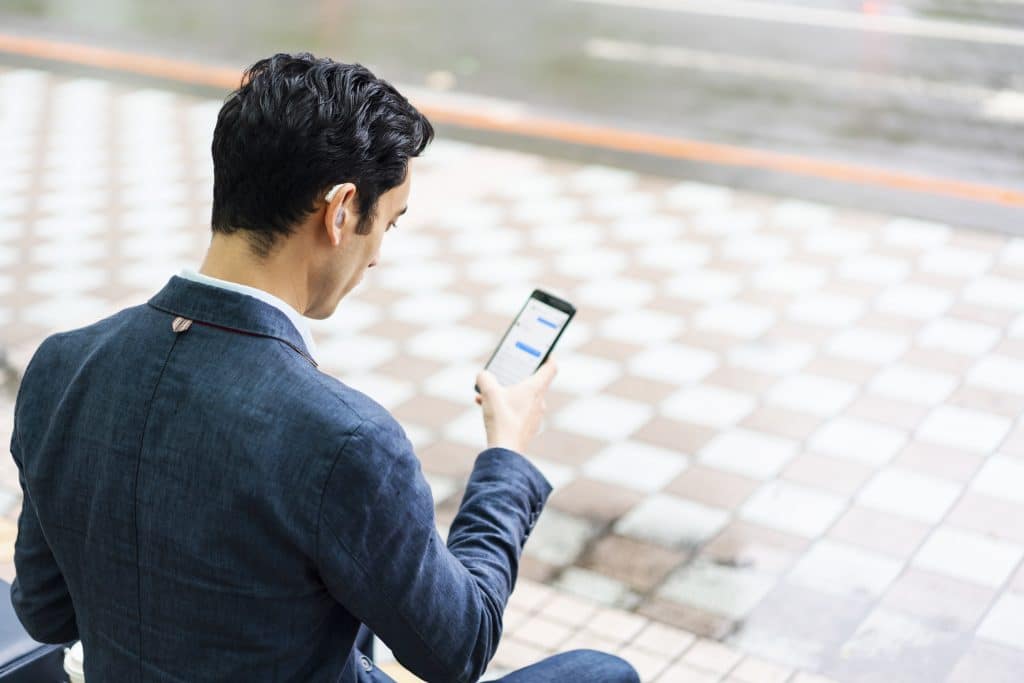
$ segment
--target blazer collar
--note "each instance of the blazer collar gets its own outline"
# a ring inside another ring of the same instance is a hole
[[[275,338],[287,344],[316,367],[317,365],[299,332],[287,315],[272,305],[251,296],[172,275],[164,287],[147,302],[152,307],[193,321],[224,328],[238,332]]]

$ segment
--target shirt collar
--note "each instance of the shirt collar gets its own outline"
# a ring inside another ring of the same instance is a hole
[[[195,282],[251,296],[273,306],[284,313],[301,336],[308,352],[315,357],[316,353],[315,344],[308,320],[303,316],[292,306],[278,297],[264,290],[235,282],[216,278],[199,272],[191,268],[183,268],[179,275],[182,278]]]

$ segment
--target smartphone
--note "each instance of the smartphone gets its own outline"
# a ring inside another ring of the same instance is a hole
[[[518,383],[533,374],[547,359],[555,345],[576,312],[575,307],[566,301],[542,290],[536,288],[529,297],[504,335],[485,367],[495,375],[499,383],[506,386]]]

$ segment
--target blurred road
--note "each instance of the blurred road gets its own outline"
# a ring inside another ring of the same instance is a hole
[[[1024,0],[906,0],[902,2],[833,0],[524,0],[513,5],[490,0],[357,2],[252,0],[210,3],[204,0],[152,3],[137,0],[7,0],[0,8],[0,23],[6,31],[43,33],[232,64],[248,62],[275,50],[308,50],[366,64],[393,81],[524,103],[546,114],[670,136],[744,146],[1022,190],[1024,184]],[[886,198],[854,188],[820,196],[806,179],[780,179],[683,165],[683,175],[800,196],[863,204]],[[951,221],[1024,233],[1022,212],[994,211],[968,204],[950,205]],[[928,197],[899,197],[880,208],[922,214],[947,212]]]

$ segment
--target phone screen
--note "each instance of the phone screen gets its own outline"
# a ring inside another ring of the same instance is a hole
[[[547,357],[576,311],[571,304],[540,290],[535,290],[529,298],[511,325],[486,366],[496,377],[500,384],[506,386],[520,382],[534,373]]]

